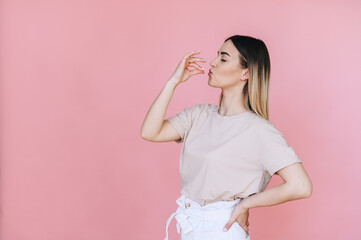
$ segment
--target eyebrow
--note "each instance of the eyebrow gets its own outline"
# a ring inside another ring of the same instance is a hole
[[[230,56],[228,57],[232,57],[228,54],[230,53],[225,52],[221,52],[221,56],[222,55],[224,54]],[[217,51],[217,54],[219,54],[219,51]]]

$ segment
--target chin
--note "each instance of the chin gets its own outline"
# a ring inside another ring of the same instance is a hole
[[[208,85],[211,87],[217,87],[215,86],[211,83],[211,80],[208,80]]]

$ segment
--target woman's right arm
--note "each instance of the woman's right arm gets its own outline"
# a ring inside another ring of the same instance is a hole
[[[143,122],[141,129],[141,134],[142,138],[148,141],[157,142],[162,142],[179,140],[181,137],[175,128],[168,121],[164,120],[167,109],[176,88],[179,84],[184,82],[194,75],[204,73],[203,68],[198,65],[195,61],[200,61],[204,62],[207,60],[197,57],[191,57],[196,54],[197,54],[201,51],[196,51],[185,55],[178,65],[173,75],[166,83],[162,90],[154,101],[147,113]],[[195,70],[190,70],[186,67],[195,67]]]
[[[168,105],[172,97],[177,86],[176,81],[172,79],[169,79],[158,96],[155,100],[152,105],[148,111],[146,116],[143,122],[141,130],[141,135],[144,140],[155,142],[178,140],[180,137],[176,130],[169,122],[164,120],[164,119]]]

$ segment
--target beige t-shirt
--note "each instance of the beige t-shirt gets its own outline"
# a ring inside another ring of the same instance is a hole
[[[245,198],[254,193],[262,192],[267,186],[273,174],[282,168],[297,162],[302,163],[292,148],[287,143],[282,133],[270,122],[251,111],[232,116],[223,116],[218,113],[218,106],[209,104],[196,104],[190,107],[186,107],[182,112],[166,119],[175,127],[182,139],[175,142],[183,143],[180,158],[181,193],[204,206],[209,203],[220,201],[231,201],[239,197]]]

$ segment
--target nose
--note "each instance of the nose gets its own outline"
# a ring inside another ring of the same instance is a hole
[[[214,65],[215,60],[211,61],[210,64],[211,68],[214,67],[215,67],[215,63]]]

